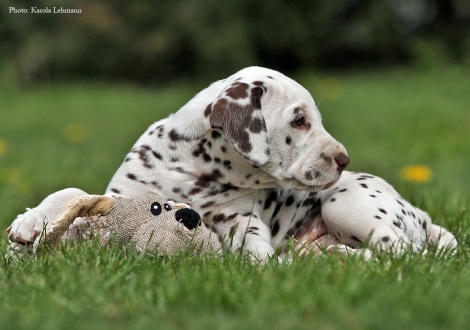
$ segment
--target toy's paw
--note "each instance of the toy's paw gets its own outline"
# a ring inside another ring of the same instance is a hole
[[[33,209],[29,209],[23,214],[19,215],[7,229],[6,231],[10,240],[15,243],[23,245],[33,244],[36,239],[41,233],[45,224],[46,217],[44,216],[42,212],[38,212],[35,208]]]

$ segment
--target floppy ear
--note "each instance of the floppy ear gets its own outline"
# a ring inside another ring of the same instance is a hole
[[[258,166],[264,164],[268,161],[270,152],[268,135],[264,118],[262,112],[261,99],[267,88],[261,82],[247,83],[236,81],[228,86],[213,103],[208,106],[205,112],[206,117],[209,116],[210,123],[211,127],[220,133],[239,154],[253,164]]]

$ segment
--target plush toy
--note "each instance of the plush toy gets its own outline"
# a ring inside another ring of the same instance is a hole
[[[193,254],[204,255],[209,253],[216,254],[221,254],[222,249],[216,235],[201,224],[199,214],[193,210],[186,204],[167,201],[157,195],[134,198],[115,197],[95,195],[90,195],[81,190],[74,188],[68,188],[52,194],[42,201],[36,208],[28,209],[26,213],[18,216],[17,220],[28,220],[26,221],[14,221],[12,226],[18,224],[25,225],[40,224],[42,228],[34,228],[35,236],[31,241],[16,243],[14,237],[9,234],[11,240],[9,253],[13,256],[35,255],[39,246],[52,247],[57,246],[64,240],[90,239],[95,236],[99,239],[100,245],[105,246],[114,242],[129,247],[135,247],[138,251],[145,252],[152,256],[171,256],[175,254],[190,250]],[[10,232],[11,226],[6,231]]]

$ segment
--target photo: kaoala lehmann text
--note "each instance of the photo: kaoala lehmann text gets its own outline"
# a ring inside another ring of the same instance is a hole
[[[12,14],[78,14],[82,13],[82,9],[70,8],[56,7],[48,8],[50,7],[40,8],[36,7],[24,8],[9,7],[9,13]]]

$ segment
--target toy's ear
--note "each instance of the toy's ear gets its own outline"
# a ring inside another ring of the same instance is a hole
[[[239,81],[235,81],[229,84],[215,101],[207,106],[204,115],[209,118],[211,127],[221,134],[227,140],[234,150],[251,163],[258,166],[265,164],[268,160],[270,152],[269,143],[265,120],[262,111],[261,100],[267,89],[262,82],[256,81],[252,83],[247,83]]]
[[[57,245],[60,241],[63,235],[68,229],[70,224],[78,217],[102,215],[108,214],[112,207],[116,199],[108,196],[90,195],[82,195],[74,198],[65,206],[62,212],[53,220],[47,224],[45,231],[45,236],[43,236],[41,240],[37,240],[34,244],[34,250],[37,249],[38,244],[42,243],[49,247]]]

